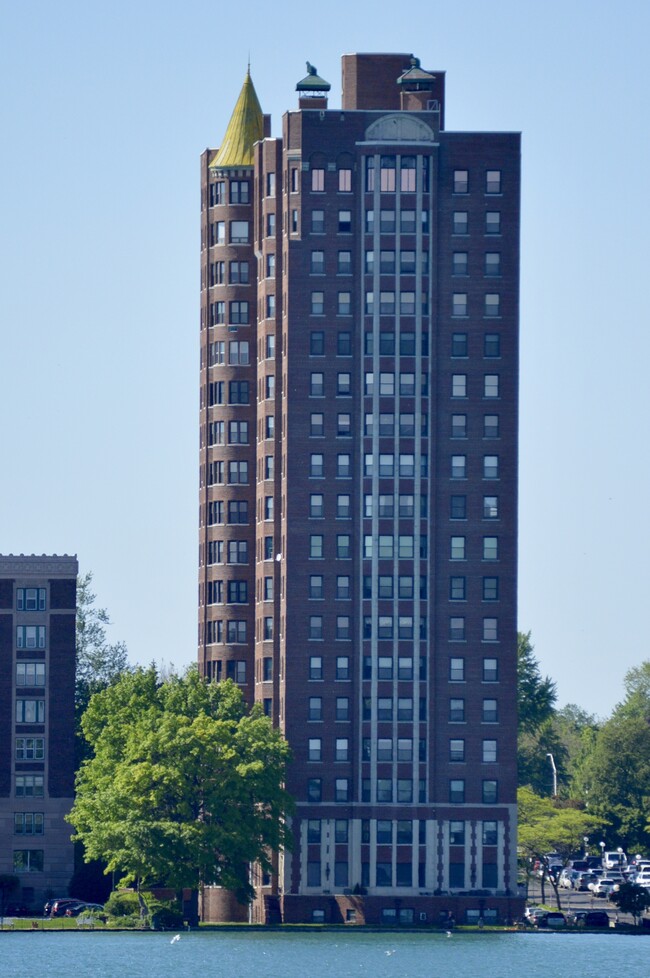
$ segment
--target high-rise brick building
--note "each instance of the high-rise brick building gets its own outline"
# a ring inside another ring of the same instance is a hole
[[[446,131],[444,73],[425,71],[411,54],[344,55],[342,107],[328,108],[328,85],[311,66],[298,87],[298,107],[283,116],[281,138],[273,138],[248,74],[221,146],[202,155],[199,664],[206,677],[234,679],[281,726],[294,751],[287,784],[296,799],[293,851],[282,856],[272,880],[258,880],[263,897],[254,919],[271,913],[285,920],[430,922],[447,909],[469,918],[511,915],[516,905],[516,579],[520,136],[515,133]]]
[[[74,801],[74,743],[75,633],[77,558],[68,556],[0,555],[0,874],[16,875],[21,883],[18,891],[9,893],[7,899],[40,911],[46,896],[66,896],[74,867],[71,828],[64,820]]]

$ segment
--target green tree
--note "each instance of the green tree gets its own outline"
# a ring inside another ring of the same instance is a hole
[[[635,925],[638,925],[638,920],[650,906],[650,894],[645,887],[631,882],[622,883],[617,891],[611,893],[609,897],[610,901],[616,905],[622,913],[629,913],[634,917]]]
[[[92,590],[92,573],[88,572],[77,579],[76,650],[76,677],[75,696],[76,714],[79,722],[93,694],[102,690],[116,681],[128,668],[128,654],[125,642],[108,643],[106,627],[111,624],[107,609],[95,607],[96,597]]]
[[[557,696],[555,683],[548,676],[543,678],[529,633],[518,633],[517,658],[518,707],[519,730],[518,735],[518,784],[531,786],[539,794],[551,794],[553,789],[552,771],[547,755],[552,752],[558,771],[558,776],[563,779],[564,771],[565,751],[553,725],[554,707]]]
[[[586,750],[575,772],[574,781],[592,811],[606,819],[611,825],[609,836],[609,847],[621,846],[627,851],[643,851],[650,847],[650,828],[647,814],[650,807],[650,662],[645,662],[626,673],[624,682],[626,693],[625,699],[617,705],[610,718],[593,734],[590,749]]]
[[[538,660],[535,656],[530,632],[526,633],[518,633],[517,656],[518,712],[520,731],[527,734],[535,734],[541,726],[553,716],[557,693],[555,682],[548,676],[542,677]]]
[[[542,880],[542,899],[544,899],[544,884],[548,878],[553,888],[558,909],[562,909],[557,878],[549,872],[549,853],[556,853],[564,866],[578,852],[582,850],[584,837],[600,830],[604,824],[602,819],[577,808],[560,807],[550,799],[536,795],[528,786],[518,789],[518,812],[519,816],[518,847],[523,857],[530,861],[538,860],[543,871]]]
[[[292,804],[282,785],[290,749],[257,704],[247,713],[240,690],[232,682],[206,684],[194,669],[160,683],[155,667],[124,674],[118,682],[92,697],[82,721],[84,733],[94,753],[78,772],[76,801],[68,818],[85,847],[86,859],[105,858],[108,872],[118,871],[126,881],[198,889],[201,883],[216,883],[235,891],[240,901],[250,900],[253,893],[248,876],[248,863],[257,862],[270,871],[270,855],[288,842],[283,815]]]

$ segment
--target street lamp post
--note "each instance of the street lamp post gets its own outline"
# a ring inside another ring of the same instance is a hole
[[[584,858],[586,859],[588,855],[588,848],[589,838],[586,836],[583,837],[584,845]]]
[[[553,776],[553,798],[557,798],[557,769],[555,763],[554,758],[552,753],[547,753],[546,757],[550,760]]]
[[[599,844],[601,851],[601,866],[602,866],[604,858],[604,854],[606,843],[602,840]]]

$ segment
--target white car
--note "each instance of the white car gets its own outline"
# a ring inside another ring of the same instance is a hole
[[[598,882],[593,885],[592,892],[595,897],[599,897],[606,898],[613,891],[616,884],[614,880],[608,877],[603,877]]]

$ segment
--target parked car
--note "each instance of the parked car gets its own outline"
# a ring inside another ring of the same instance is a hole
[[[584,872],[588,871],[589,867],[588,862],[586,859],[571,860],[571,869],[580,872]]]
[[[603,877],[593,886],[592,891],[594,897],[605,898],[613,891],[615,885],[616,885],[613,879],[607,877]]]
[[[579,874],[575,871],[571,869],[564,869],[560,875],[559,882],[558,884],[560,888],[573,889],[575,880]]]
[[[67,907],[81,902],[76,898],[65,898],[63,899],[58,899],[52,902],[49,913],[43,914],[52,918],[64,916]]]
[[[558,929],[565,927],[567,922],[564,914],[560,911],[550,911],[545,914],[545,916],[540,918],[537,924],[540,928]]]
[[[588,928],[609,927],[610,919],[608,913],[603,910],[590,911],[586,910],[577,910],[571,915],[570,922],[576,926]]]
[[[588,886],[590,882],[596,878],[589,872],[579,873],[577,880],[575,881],[574,888],[580,892],[584,892],[588,890]]]
[[[72,917],[76,917],[86,913],[99,913],[104,911],[104,906],[100,904],[80,901],[66,907],[65,912],[65,916]]]
[[[625,853],[617,851],[604,851],[602,862],[603,868],[608,870],[614,868],[623,869],[627,864],[627,858]]]

